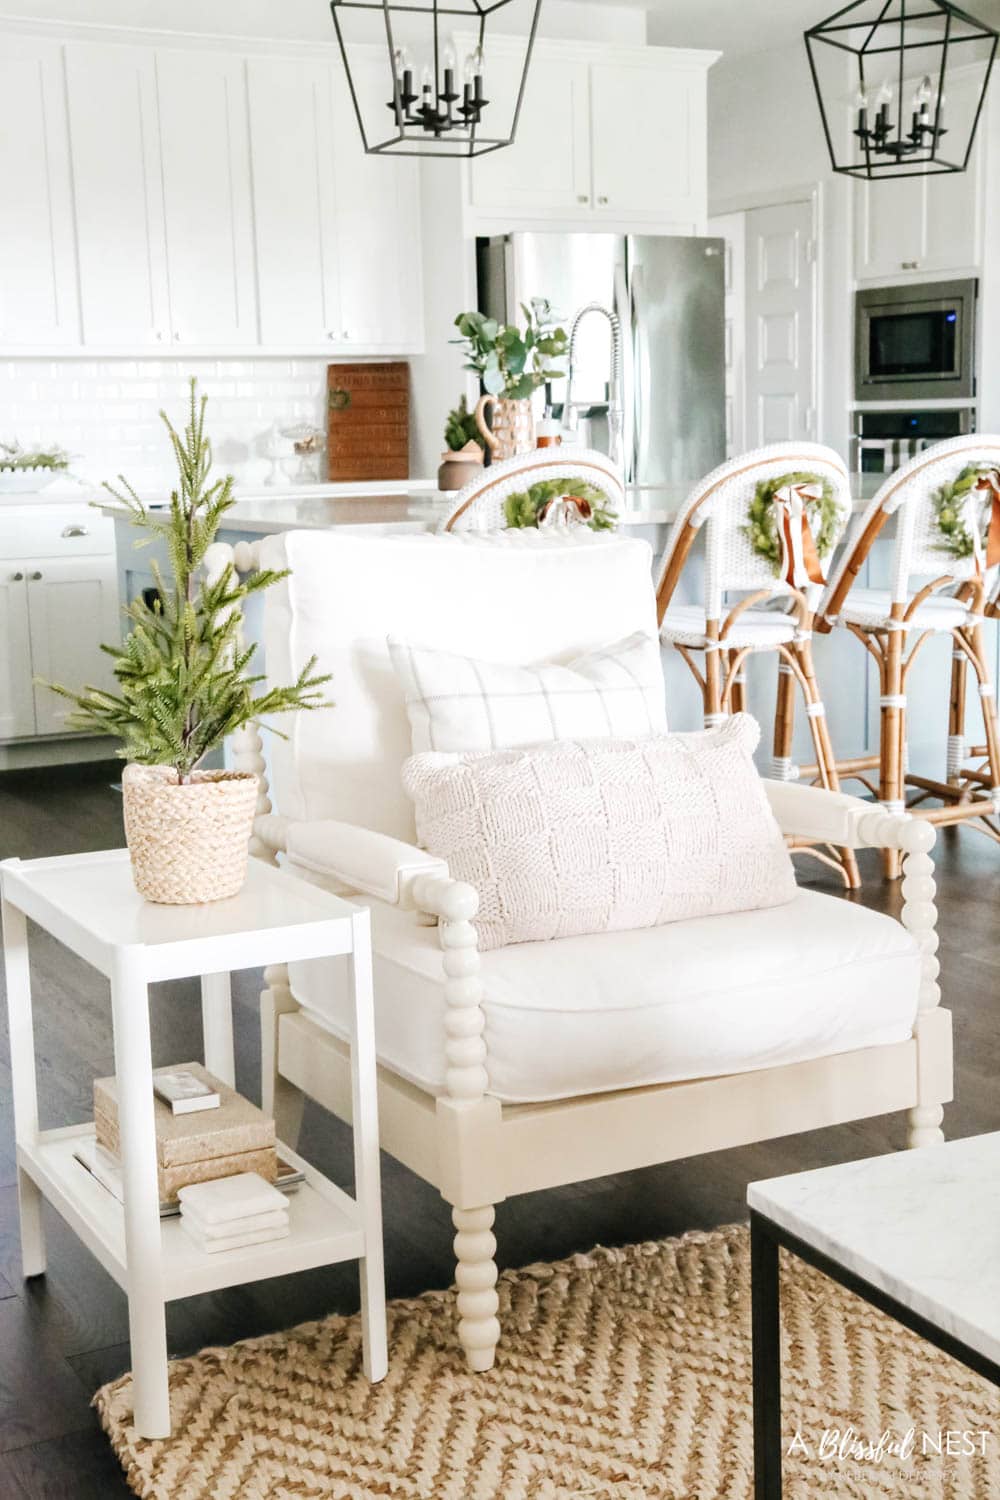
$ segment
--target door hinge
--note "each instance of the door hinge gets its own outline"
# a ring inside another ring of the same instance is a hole
[[[809,238],[805,244],[805,258],[808,265],[815,265],[817,261],[817,241],[813,238]]]

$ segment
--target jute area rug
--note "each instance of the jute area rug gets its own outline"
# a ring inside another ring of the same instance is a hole
[[[748,1234],[739,1227],[590,1254],[502,1275],[500,1287],[504,1336],[496,1368],[486,1377],[467,1373],[457,1347],[451,1293],[431,1294],[390,1305],[390,1370],[385,1382],[370,1388],[361,1373],[359,1319],[335,1317],[177,1362],[171,1368],[172,1440],[139,1441],[131,1426],[131,1376],[101,1388],[94,1401],[135,1494],[165,1500],[281,1500],[285,1497],[393,1497],[397,1500],[562,1500],[613,1496],[615,1500],[751,1500],[752,1466]],[[1000,1403],[993,1388],[799,1263],[785,1262],[783,1274],[785,1494],[788,1500],[992,1500],[1000,1495]],[[946,1442],[967,1450],[949,1457],[933,1451]]]

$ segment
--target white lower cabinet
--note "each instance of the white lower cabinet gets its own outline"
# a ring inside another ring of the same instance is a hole
[[[3,644],[0,650],[0,741],[35,734],[35,721],[29,629],[27,588],[23,564],[0,564],[0,640]]]
[[[92,686],[114,689],[111,659],[100,649],[102,641],[113,644],[120,638],[116,565],[111,522],[87,512],[18,509],[4,510],[0,519],[0,741],[67,734],[66,719],[73,705],[33,680],[38,677],[75,689]]]

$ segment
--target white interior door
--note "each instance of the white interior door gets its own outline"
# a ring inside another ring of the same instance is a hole
[[[740,455],[747,446],[745,441],[746,265],[746,215],[742,211],[710,219],[707,233],[725,240],[725,388],[726,410],[726,458]]]
[[[748,210],[746,221],[746,446],[814,438],[816,424],[815,319],[815,248],[813,236],[813,208],[810,201],[805,200]]]
[[[36,675],[74,689],[92,686],[115,689],[110,656],[100,650],[100,642],[115,643],[120,634],[117,603],[117,574],[114,553],[89,557],[30,559],[22,565],[27,576],[28,611],[30,623],[32,664]],[[73,710],[72,704],[41,685],[34,689],[34,716],[38,735],[66,733],[66,718]]]

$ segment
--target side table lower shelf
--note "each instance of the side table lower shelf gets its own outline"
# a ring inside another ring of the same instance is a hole
[[[364,1239],[358,1208],[353,1199],[280,1141],[277,1149],[282,1158],[303,1172],[306,1180],[288,1196],[290,1235],[272,1242],[209,1254],[199,1250],[175,1217],[161,1220],[163,1296],[167,1301],[364,1256]],[[82,1140],[95,1138],[93,1123],[41,1132],[35,1145],[17,1147],[17,1163],[121,1287],[129,1289],[123,1206],[73,1156]]]

